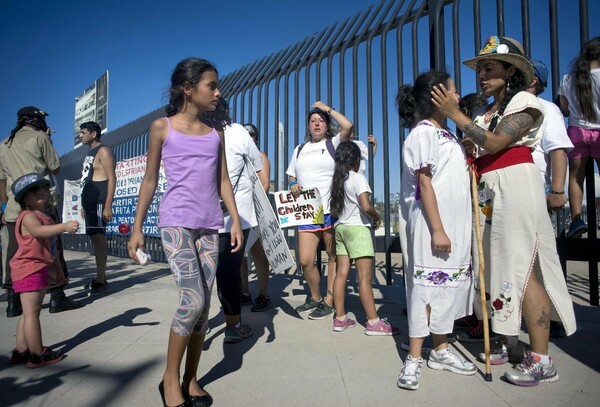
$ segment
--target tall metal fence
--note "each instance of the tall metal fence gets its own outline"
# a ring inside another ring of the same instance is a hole
[[[241,123],[252,122],[259,128],[262,149],[274,163],[272,176],[276,190],[287,188],[286,170],[294,147],[305,140],[307,112],[315,101],[322,100],[349,118],[354,123],[356,135],[365,141],[368,134],[376,135],[380,145],[375,158],[370,146],[368,170],[369,181],[379,201],[383,202],[384,233],[376,238],[377,251],[386,253],[387,281],[391,283],[393,273],[391,253],[399,250],[398,240],[391,226],[394,191],[399,192],[402,142],[407,131],[400,126],[395,105],[395,97],[399,85],[411,82],[421,72],[432,68],[448,70],[455,81],[457,89],[462,95],[479,90],[475,73],[462,65],[462,61],[476,55],[489,35],[503,35],[518,39],[523,44],[526,54],[546,61],[551,69],[551,91],[546,97],[555,100],[566,56],[571,60],[579,48],[576,44],[565,45],[559,33],[571,32],[578,27],[580,44],[589,38],[589,1],[519,1],[383,0],[357,14],[323,29],[288,47],[240,68],[221,79],[220,90],[229,101],[234,120]],[[105,143],[113,147],[118,160],[144,154],[147,147],[148,130],[152,120],[162,115],[162,108],[104,136]],[[590,265],[590,287],[598,287],[598,248],[596,228],[591,226],[588,238],[569,242],[562,238],[558,239],[562,259],[585,259]],[[81,148],[64,156],[62,178],[77,179],[84,153]],[[111,235],[109,252],[114,255],[126,256],[124,237]],[[65,241],[69,249],[88,250],[90,245],[85,237],[67,237]],[[150,251],[154,259],[165,260],[158,239],[149,238]],[[588,208],[595,208],[593,183],[588,183]],[[588,210],[588,224],[597,225],[596,210]],[[598,306],[598,290],[590,289],[590,302]],[[564,219],[558,219],[559,237],[564,234]],[[588,170],[593,180],[593,164]],[[577,5],[580,13],[572,13]],[[290,234],[290,243],[296,239]]]

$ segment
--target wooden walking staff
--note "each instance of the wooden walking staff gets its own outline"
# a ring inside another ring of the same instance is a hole
[[[478,255],[479,261],[479,268],[478,272],[482,307],[483,329],[484,336],[485,368],[485,373],[484,377],[485,381],[492,381],[490,354],[490,343],[489,326],[487,305],[486,296],[484,271],[485,267],[481,227],[480,214],[478,198],[478,191],[477,176],[474,163],[470,162],[471,187],[471,191],[476,233]]]

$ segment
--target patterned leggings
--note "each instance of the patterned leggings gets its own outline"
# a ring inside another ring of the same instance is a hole
[[[188,336],[192,333],[196,335],[206,332],[210,305],[211,292],[216,273],[218,254],[218,233],[212,230],[204,229],[191,229],[180,227],[163,227],[160,232],[163,246],[170,268],[179,290],[180,303],[172,322],[172,330],[179,335]]]

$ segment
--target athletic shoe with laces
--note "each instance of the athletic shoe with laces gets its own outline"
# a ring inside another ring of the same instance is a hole
[[[587,227],[585,223],[582,219],[578,218],[571,223],[567,232],[566,233],[566,238],[572,239],[579,238],[583,235],[583,234],[587,232]]]
[[[535,359],[535,358],[529,350],[524,360],[510,371],[505,372],[504,377],[508,382],[519,386],[528,387],[535,386],[541,382],[553,382],[558,380],[559,376],[555,368],[553,360],[550,358],[550,364],[546,365]]]
[[[421,374],[422,365],[423,359],[422,357],[416,359],[409,355],[408,355],[402,368],[397,382],[398,387],[410,390],[417,390],[419,386],[419,381]]]
[[[338,319],[339,318],[334,317],[333,324],[333,331],[340,332],[341,332],[349,328],[352,328],[356,326],[356,321],[346,316],[343,321]]]
[[[456,353],[455,354],[449,346],[448,349],[437,352],[435,350],[431,350],[427,364],[431,368],[437,370],[447,370],[454,373],[462,375],[474,375],[477,371],[476,366],[472,363],[467,361]]]
[[[430,352],[434,348],[433,343],[433,339],[431,335],[428,335],[424,340],[421,348],[421,352],[424,353]],[[447,343],[450,344],[456,342],[456,335],[452,333],[447,334]],[[401,348],[409,353],[410,350],[410,340],[401,343]]]
[[[312,312],[322,301],[322,299],[318,301],[317,301],[311,298],[313,297],[308,296],[305,302],[299,306],[296,307],[295,310],[298,313]]]
[[[506,346],[502,342],[499,337],[495,339],[490,341],[490,365],[502,365],[508,361],[508,351]],[[483,352],[478,354],[478,360],[485,363],[485,352]]]
[[[253,335],[253,332],[250,326],[240,323],[240,327],[232,326],[228,326],[225,328],[224,343],[237,343]]]
[[[30,353],[28,349],[23,352],[19,352],[17,349],[13,349],[11,352],[10,364],[21,364],[26,363],[28,362],[30,357]]]
[[[314,320],[318,320],[326,318],[329,315],[334,313],[335,312],[335,308],[322,301],[314,310],[308,317],[309,319]]]
[[[365,328],[365,334],[369,336],[388,336],[395,335],[399,333],[398,329],[391,326],[387,320],[387,318],[381,318],[376,324],[372,324],[367,321]]]
[[[30,353],[29,361],[26,366],[28,368],[39,368],[48,365],[56,363],[60,361],[65,357],[64,353],[60,350],[54,351],[47,347],[44,347],[41,354]]]
[[[260,312],[265,311],[271,308],[272,308],[270,297],[262,295],[259,295],[254,302],[254,303],[251,308],[252,313],[253,312]]]
[[[459,333],[456,337],[459,342],[470,343],[479,343],[484,341],[483,322],[482,320],[479,320],[476,327],[468,331]],[[490,341],[499,337],[500,336],[494,333],[495,332],[490,331]]]
[[[524,360],[526,353],[523,345],[520,341],[517,345],[511,346],[499,338],[490,341],[490,365],[501,365],[508,362],[515,364],[520,363]],[[485,363],[485,353],[481,352],[478,356],[478,360]]]
[[[109,286],[107,280],[103,283],[98,282],[95,279],[90,283],[91,293],[98,293],[103,292],[107,290]]]

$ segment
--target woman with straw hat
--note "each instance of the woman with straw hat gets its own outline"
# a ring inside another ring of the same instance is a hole
[[[482,231],[486,277],[486,291],[490,293],[492,331],[510,337],[518,336],[523,315],[527,324],[531,347],[521,362],[503,376],[508,382],[521,386],[533,386],[539,383],[556,381],[558,377],[553,361],[548,355],[549,328],[551,319],[562,321],[568,336],[575,331],[576,326],[572,302],[566,286],[556,249],[553,229],[546,209],[544,187],[531,153],[541,138],[541,126],[543,119],[543,109],[535,96],[525,92],[533,79],[533,69],[520,44],[512,38],[493,36],[488,39],[478,56],[463,63],[476,71],[482,93],[494,101],[477,113],[474,121],[461,113],[443,84],[433,89],[432,98],[437,107],[465,133],[464,143],[474,145],[478,175],[479,205],[483,214]]]

